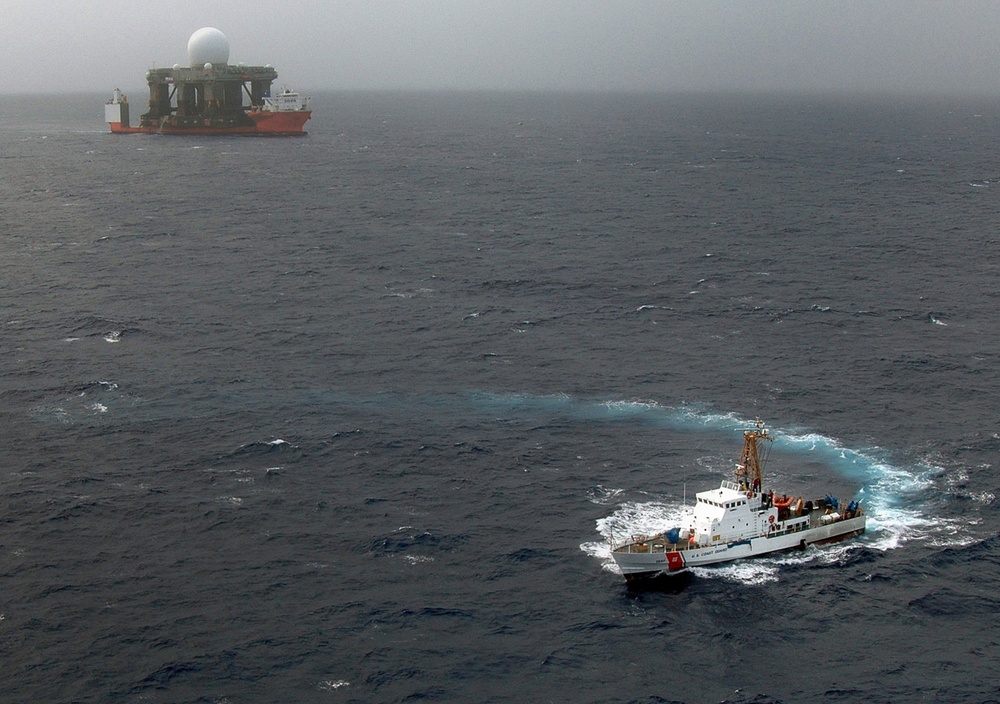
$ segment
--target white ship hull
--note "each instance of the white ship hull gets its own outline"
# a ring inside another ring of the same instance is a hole
[[[684,547],[680,549],[664,541],[662,536],[656,536],[641,542],[631,542],[615,550],[612,554],[626,581],[651,578],[666,574],[681,572],[691,567],[697,567],[762,556],[797,549],[804,549],[809,545],[833,542],[860,535],[865,531],[866,515],[861,515],[833,523],[771,537],[767,535],[729,542],[721,542],[695,548]]]

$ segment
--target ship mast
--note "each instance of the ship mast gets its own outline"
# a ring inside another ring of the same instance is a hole
[[[756,419],[753,429],[744,430],[744,443],[741,458],[735,469],[736,479],[744,491],[759,493],[762,487],[762,473],[763,461],[761,457],[761,442],[771,442],[775,438],[765,430],[763,421]]]

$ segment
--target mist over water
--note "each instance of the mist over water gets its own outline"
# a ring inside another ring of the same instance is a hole
[[[1000,124],[1000,104],[839,97],[344,93],[315,95],[308,138],[292,140],[107,135],[101,122],[102,95],[0,105],[6,179],[0,180],[0,315],[7,360],[0,371],[4,460],[0,477],[0,660],[9,701],[690,701],[983,701],[995,696],[998,559],[995,516],[998,376],[995,233],[999,207],[991,149]],[[759,416],[776,435],[764,476],[776,491],[861,498],[870,528],[859,540],[736,565],[699,569],[677,590],[630,592],[610,561],[609,539],[670,528],[698,492],[731,475],[746,425]],[[763,642],[795,655],[746,666]]]

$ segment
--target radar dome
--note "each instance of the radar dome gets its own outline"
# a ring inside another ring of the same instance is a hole
[[[188,42],[189,65],[193,67],[201,66],[207,63],[220,64],[227,64],[230,50],[229,41],[225,34],[219,30],[211,27],[205,27],[192,34]]]

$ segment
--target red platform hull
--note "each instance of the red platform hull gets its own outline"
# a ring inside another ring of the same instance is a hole
[[[181,135],[208,135],[283,136],[305,136],[304,126],[311,116],[311,111],[305,110],[274,112],[253,110],[246,114],[253,124],[220,124],[210,119],[182,122],[173,116],[157,124],[145,124],[135,127],[113,122],[109,123],[112,134],[158,134]]]

